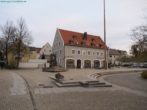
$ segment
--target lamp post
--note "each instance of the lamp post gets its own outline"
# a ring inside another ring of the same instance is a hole
[[[108,60],[107,62],[108,58],[107,59],[108,55],[107,57],[107,51],[106,38],[106,13],[105,4],[105,0],[103,1],[104,7],[104,44],[105,42],[104,55],[105,60],[104,63],[104,67],[107,71],[108,67]]]

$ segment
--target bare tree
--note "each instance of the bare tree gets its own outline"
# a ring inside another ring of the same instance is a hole
[[[5,55],[6,65],[8,65],[8,49],[9,47],[13,42],[15,38],[16,29],[15,26],[14,26],[12,21],[7,21],[5,25],[1,27],[2,37],[2,39],[3,37],[2,42],[5,44],[0,46],[4,46],[5,49],[4,50]]]
[[[3,38],[0,38],[0,60],[4,60],[4,54],[5,46],[3,40]]]
[[[145,39],[147,31],[147,26],[143,25],[145,26],[141,26],[135,27],[132,31],[132,35],[131,33],[132,39],[134,42],[134,43],[131,48],[132,54],[136,56],[142,55],[141,54],[145,51],[147,50],[143,47],[147,44],[146,43]]]
[[[17,25],[16,36],[15,43],[15,47],[17,62],[17,67],[19,67],[19,61],[20,63],[21,56],[26,49],[25,47],[26,47],[32,43],[32,38],[30,32],[29,32],[25,23],[25,20],[22,18],[21,17],[18,21]]]

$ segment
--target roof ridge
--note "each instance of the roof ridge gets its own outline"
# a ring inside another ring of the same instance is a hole
[[[81,32],[73,31],[64,29],[58,28],[60,32],[60,29],[62,31],[66,31],[74,33],[83,34],[84,32],[83,33]],[[96,35],[90,34],[87,32],[88,35],[95,37],[99,37],[99,38],[101,37]]]

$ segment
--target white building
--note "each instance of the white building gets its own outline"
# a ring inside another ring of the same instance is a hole
[[[57,61],[57,65],[66,68],[103,68],[104,64],[104,51],[105,45],[101,38],[98,36],[90,35],[85,32],[85,33],[74,32],[66,30],[61,29],[57,29],[53,44],[52,52],[53,50],[53,52],[56,56]]]
[[[44,53],[45,58],[48,59],[49,59],[50,56],[52,52],[52,48],[49,43],[46,43],[41,49],[39,53],[38,58],[41,58]]]
[[[119,61],[120,58],[127,55],[127,52],[122,50],[113,49],[109,49],[108,55],[109,57],[108,56],[109,60],[109,64],[110,63],[113,65],[118,65],[122,62]]]

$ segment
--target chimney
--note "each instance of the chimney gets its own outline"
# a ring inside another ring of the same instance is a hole
[[[83,39],[87,39],[87,32],[84,32],[83,37]]]

